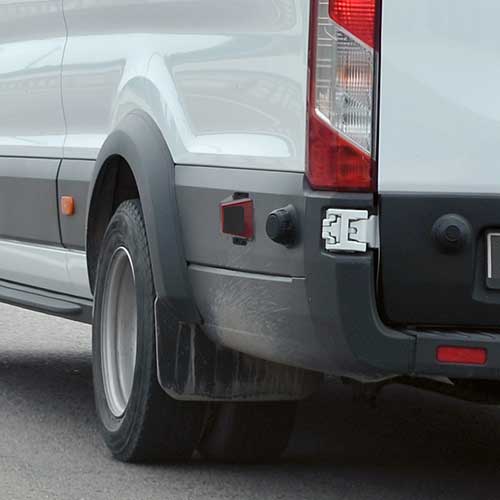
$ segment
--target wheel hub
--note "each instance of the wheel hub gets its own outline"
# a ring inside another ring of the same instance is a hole
[[[111,259],[105,283],[101,332],[101,350],[102,368],[106,397],[110,412],[119,419],[124,414],[128,404],[132,390],[136,362],[137,344],[137,303],[134,271],[131,257],[126,248],[120,247],[114,253]]]

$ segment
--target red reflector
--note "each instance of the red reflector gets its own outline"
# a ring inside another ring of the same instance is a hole
[[[481,365],[485,365],[487,361],[487,350],[483,348],[469,348],[446,346],[442,346],[437,349],[436,357],[438,362],[445,363],[462,364]]]
[[[318,117],[310,115],[308,179],[314,189],[327,189],[349,191],[370,191],[374,189],[374,161],[369,155],[359,149],[333,130]]]
[[[220,203],[222,232],[229,235],[249,240],[253,239],[254,235],[253,204],[253,199],[245,198]]]
[[[330,0],[329,9],[331,18],[345,29],[354,35],[368,45],[373,48],[375,47],[376,7],[376,0]]]

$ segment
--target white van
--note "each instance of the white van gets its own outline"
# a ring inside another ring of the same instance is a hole
[[[97,411],[106,443],[116,458],[126,461],[187,459],[196,449],[207,458],[235,461],[255,461],[279,456],[288,443],[297,402],[315,391],[326,373],[365,383],[407,382],[437,387],[461,397],[494,397],[500,375],[500,175],[496,152],[500,139],[500,37],[498,29],[500,2],[493,0],[389,0],[0,0],[0,301],[93,324],[94,377]]]

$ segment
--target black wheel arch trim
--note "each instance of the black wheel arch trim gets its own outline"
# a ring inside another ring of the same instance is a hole
[[[145,222],[156,294],[155,312],[158,380],[164,391],[174,399],[187,400],[242,400],[249,401],[302,399],[312,393],[322,380],[321,375],[301,369],[266,362],[223,347],[211,341],[201,330],[202,319],[193,297],[188,276],[175,189],[175,166],[169,149],[161,132],[152,118],[144,112],[134,110],[124,118],[106,140],[99,154],[90,186],[87,219],[87,252],[89,261],[95,260],[96,249],[92,247],[92,225],[97,223],[93,218],[99,198],[102,194],[100,183],[113,158],[121,158],[126,161],[133,174],[138,190]],[[91,263],[87,266],[92,287],[94,270]]]
[[[144,112],[136,110],[126,115],[116,128],[108,137],[100,151],[90,186],[87,219],[87,250],[90,254],[92,250],[89,236],[96,199],[100,195],[99,184],[103,173],[112,158],[121,157],[127,162],[134,176],[138,190],[144,216],[154,279],[158,300],[166,302],[174,315],[181,322],[201,322],[201,317],[193,298],[187,274],[187,264],[185,258],[175,190],[175,166],[170,151],[160,130],[152,118]],[[93,288],[95,270],[89,265],[89,277]]]

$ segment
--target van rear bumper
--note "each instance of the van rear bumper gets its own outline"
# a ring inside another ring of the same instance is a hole
[[[204,321],[203,330],[215,342],[231,349],[277,363],[364,381],[374,381],[397,376],[443,376],[453,378],[500,379],[500,334],[451,330],[412,329],[408,324],[396,327],[387,325],[381,316],[377,296],[378,253],[373,250],[363,254],[337,254],[324,252],[321,237],[321,223],[328,208],[375,210],[373,196],[368,194],[321,193],[310,190],[300,174],[270,172],[235,171],[228,175],[221,169],[181,167],[177,175],[177,191],[190,279],[195,300]],[[245,190],[254,201],[256,237],[245,247],[234,246],[232,240],[219,233],[218,204],[234,192]],[[300,237],[296,246],[290,249],[272,242],[265,234],[265,220],[270,211],[289,204],[295,205],[299,217]],[[489,354],[485,365],[457,365],[438,363],[435,352],[439,346],[467,346],[485,348]],[[201,203],[201,210],[192,210]]]
[[[311,275],[299,280],[223,270],[201,266],[191,266],[189,272],[196,292],[198,305],[205,320],[204,330],[212,340],[232,349],[274,362],[363,381],[374,381],[402,375],[419,376],[440,376],[465,379],[500,379],[500,335],[484,332],[395,330],[385,325],[378,314],[375,292],[375,255],[330,255],[321,253],[318,257],[319,269]],[[485,348],[488,353],[487,363],[482,366],[442,364],[435,359],[438,346],[469,347]],[[220,294],[215,301],[211,293]]]
[[[324,264],[319,283],[313,276],[311,291],[311,315],[321,338],[328,339],[333,371],[339,374],[359,379],[396,375],[425,376],[439,376],[464,379],[500,379],[500,334],[479,331],[431,330],[393,329],[384,324],[379,316],[375,292],[375,255],[361,256],[321,255]],[[487,350],[487,363],[481,366],[469,365],[445,364],[437,361],[437,349],[441,346],[482,348]],[[336,283],[327,297],[320,288],[328,282]]]
[[[389,326],[380,314],[377,274],[380,270],[378,253],[374,251],[363,254],[336,254],[324,252],[317,228],[327,208],[357,208],[375,212],[375,207],[365,200],[353,198],[347,194],[333,195],[329,198],[324,194],[313,192],[305,188],[306,199],[304,245],[304,258],[311,319],[314,325],[316,336],[322,340],[330,358],[330,369],[332,373],[362,380],[401,375],[418,376],[439,376],[461,379],[500,379],[500,332],[455,328],[452,322],[438,330],[427,328],[413,328],[409,322],[396,326]],[[437,361],[437,349],[441,346],[482,348],[487,350],[487,362],[483,365],[444,364]],[[386,258],[383,237],[381,243],[382,258]],[[382,224],[387,212],[382,211],[379,215]],[[392,216],[400,219],[405,212],[400,212]],[[406,258],[406,250],[399,258]],[[404,272],[399,278],[404,281]],[[418,221],[418,213],[413,220]]]
[[[263,275],[193,265],[189,267],[189,274],[195,293],[195,298],[204,320],[204,330],[211,339],[229,348],[271,361],[316,371],[362,379],[379,379],[411,372],[415,340],[413,336],[406,333],[391,330],[383,325],[377,313],[374,291],[374,255],[354,256],[320,254],[321,270],[305,278],[292,278]]]
[[[446,330],[419,330],[407,328],[392,328],[384,323],[379,313],[376,291],[377,254],[374,250],[363,254],[334,254],[323,251],[319,233],[320,224],[326,208],[334,206],[343,208],[369,208],[368,200],[360,207],[360,200],[347,197],[333,199],[323,195],[306,191],[303,226],[304,263],[305,277],[278,276],[198,265],[189,266],[189,274],[197,303],[204,321],[204,330],[212,340],[229,348],[274,362],[363,381],[374,381],[397,376],[439,376],[468,379],[500,379],[500,334]],[[481,366],[442,364],[435,359],[438,346],[465,346],[485,348],[488,353],[487,363]]]

